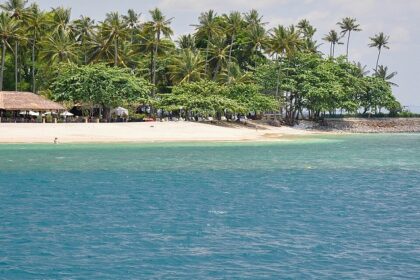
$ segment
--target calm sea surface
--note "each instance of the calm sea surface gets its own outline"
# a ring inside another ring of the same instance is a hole
[[[0,145],[0,279],[307,279],[311,278],[334,279],[420,279],[420,135],[390,135],[328,136],[285,143],[198,144],[50,145]]]

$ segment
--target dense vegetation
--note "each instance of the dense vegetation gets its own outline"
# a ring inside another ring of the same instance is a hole
[[[211,10],[200,15],[193,34],[180,36],[176,41],[172,41],[171,20],[158,9],[150,11],[150,20],[140,20],[140,15],[131,9],[124,15],[113,12],[106,15],[105,20],[98,23],[86,16],[72,21],[70,9],[59,7],[44,12],[35,4],[28,5],[26,0],[9,0],[1,5],[0,24],[1,57],[0,74],[0,90],[28,90],[47,95],[56,100],[81,104],[87,107],[102,106],[106,111],[113,106],[122,105],[130,106],[149,105],[153,108],[188,115],[217,116],[260,114],[264,112],[282,112],[285,120],[291,123],[308,111],[311,118],[318,118],[327,113],[335,114],[339,109],[350,114],[361,110],[365,113],[378,113],[383,107],[392,113],[400,112],[401,107],[392,94],[394,84],[390,81],[396,73],[389,73],[388,67],[380,65],[380,57],[384,49],[388,49],[389,36],[380,33],[371,38],[370,46],[378,49],[377,63],[371,76],[361,64],[348,61],[351,35],[361,30],[355,18],[345,18],[338,23],[339,32],[332,30],[322,39],[331,46],[328,54],[319,53],[319,43],[313,39],[317,31],[306,19],[290,27],[280,26],[270,29],[256,10],[243,14],[236,12],[220,15]],[[336,46],[346,41],[346,54],[338,57]]]

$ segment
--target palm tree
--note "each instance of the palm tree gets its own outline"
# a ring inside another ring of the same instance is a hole
[[[3,90],[4,71],[5,67],[5,62],[6,50],[11,48],[10,44],[10,40],[15,39],[16,39],[18,33],[20,29],[19,23],[13,18],[10,18],[10,16],[3,12],[1,13],[0,14],[0,38],[2,46],[1,60],[0,79],[0,91]]]
[[[263,18],[257,10],[253,9],[243,15],[244,21],[244,26],[246,29],[247,41],[248,47],[251,51],[252,56],[254,60],[253,66],[256,67],[257,63],[256,59],[259,51],[260,53],[260,57],[263,57],[262,50],[265,46],[267,42],[267,32],[265,28],[266,22],[263,22]]]
[[[31,48],[32,48],[31,52],[32,56],[32,67],[31,71],[32,81],[32,91],[36,94],[36,80],[35,76],[36,70],[36,48],[37,42],[43,33],[46,27],[47,23],[45,13],[41,11],[38,5],[34,3],[28,8],[27,19],[25,23],[26,30],[25,31],[28,35],[32,44]]]
[[[64,7],[60,7],[56,8],[53,8],[51,14],[52,12],[52,18],[50,24],[50,25],[52,29],[52,33],[67,33],[71,32],[70,24],[71,16],[71,9],[63,8]]]
[[[155,8],[154,10],[149,11],[152,18],[152,20],[146,23],[144,26],[145,33],[152,35],[156,40],[152,61],[152,81],[153,85],[156,85],[156,69],[159,47],[162,35],[165,37],[169,37],[174,34],[170,26],[172,19],[167,19],[159,9]],[[155,89],[153,89],[153,96],[155,93]]]
[[[83,52],[84,60],[84,64],[88,64],[88,45],[92,40],[94,36],[95,30],[95,22],[89,17],[81,16],[81,17],[73,22],[72,27],[72,32],[74,35],[76,42],[80,45]]]
[[[305,39],[312,39],[315,34],[317,30],[317,29],[312,26],[308,20],[304,19],[300,21],[299,22],[296,27],[298,28],[299,32],[303,35]]]
[[[317,53],[318,51],[319,46],[315,40],[313,38],[315,34],[318,30],[312,26],[308,20],[304,19],[300,21],[299,22],[296,27],[301,35],[304,42],[304,50],[309,51],[307,52]]]
[[[227,72],[231,73],[228,77],[227,73],[225,72],[220,73],[218,80],[219,83],[229,84],[232,83],[252,83],[253,81],[253,77],[251,72],[247,71],[242,71],[240,67],[237,63],[232,63],[226,67],[230,68]]]
[[[265,28],[261,26],[252,26],[248,31],[249,42],[251,45],[252,54],[253,54],[255,62],[254,67],[256,66],[256,61],[257,53],[260,52],[260,55],[263,56],[261,53],[263,48],[266,46],[267,42],[267,34]]]
[[[276,98],[280,97],[279,96],[280,88],[280,77],[281,73],[280,64],[280,60],[283,58],[291,58],[295,53],[301,49],[304,44],[299,34],[293,25],[288,28],[280,25],[273,29],[270,35],[269,44],[268,50],[271,55],[276,61],[278,71],[277,75],[276,90]]]
[[[191,51],[190,49],[184,49],[175,57],[170,66],[171,75],[171,79],[176,83],[182,83],[186,82],[187,83],[197,81],[201,79],[204,73],[204,60],[200,53]]]
[[[65,33],[60,32],[51,35],[44,41],[42,43],[41,55],[43,59],[47,61],[48,63],[53,64],[63,62],[69,63],[72,62],[76,62],[78,57],[78,51],[77,53],[78,48],[77,44]]]
[[[134,10],[130,9],[129,9],[126,16],[125,14],[123,17],[123,18],[128,28],[131,32],[131,43],[133,43],[134,39],[135,32],[139,25],[141,13],[136,13]]]
[[[17,23],[20,24],[24,17],[26,10],[26,5],[28,1],[26,0],[9,0],[5,3],[0,5],[0,8],[9,13],[10,17],[15,19],[19,22]],[[20,36],[15,36],[14,41],[15,39],[15,47],[14,51],[15,59],[15,89],[17,92],[18,88],[18,60],[19,42]]]
[[[2,4],[0,4],[0,8],[2,9],[10,14],[10,17],[17,19],[22,19],[24,15],[26,6],[28,2],[28,0],[9,0]]]
[[[102,32],[106,41],[106,46],[109,46],[113,44],[114,48],[114,66],[118,66],[120,58],[119,53],[119,47],[126,38],[127,38],[128,34],[127,24],[124,22],[118,12],[112,12],[107,14],[106,19],[102,25]]]
[[[217,20],[217,14],[213,10],[209,10],[209,11],[202,13],[199,18],[199,25],[192,25],[196,28],[196,32],[195,36],[200,40],[205,40],[206,43],[205,71],[207,75],[208,73],[209,51],[211,40],[217,36],[222,33],[219,24]]]
[[[195,38],[190,34],[186,35],[182,35],[178,38],[177,42],[180,49],[189,49],[194,51],[196,49]]]
[[[354,64],[355,68],[354,66],[352,73],[352,74],[359,78],[362,78],[368,75],[370,72],[371,71],[367,70],[367,66],[365,65],[363,65],[359,62],[355,63]]]
[[[260,16],[258,11],[254,9],[253,9],[246,13],[244,15],[244,20],[246,24],[247,28],[260,27],[267,25],[267,23],[266,22],[262,22],[262,16]]]
[[[341,29],[341,33],[343,37],[344,36],[347,34],[347,42],[346,55],[348,61],[349,51],[349,46],[351,34],[351,32],[357,32],[362,31],[359,24],[358,25],[355,18],[345,17],[347,18],[343,18],[342,21],[337,23]]]
[[[382,48],[389,49],[388,42],[389,44],[389,39],[390,37],[386,35],[382,32],[379,32],[381,33],[375,35],[374,37],[370,37],[370,40],[373,42],[369,44],[369,47],[374,47],[378,49],[378,55],[376,63],[375,71],[379,69],[378,68]]]
[[[397,84],[390,81],[391,80],[398,74],[397,72],[393,72],[389,73],[389,70],[387,66],[379,65],[377,69],[375,71],[374,76],[382,79],[392,86],[398,86]]]
[[[231,47],[230,45],[226,45],[225,39],[220,37],[216,37],[218,38],[213,39],[210,45],[210,49],[209,51],[211,55],[210,63],[212,61],[214,61],[215,65],[216,65],[214,69],[213,76],[213,80],[216,80],[218,75],[221,70],[226,69],[229,65],[229,58],[230,60],[229,52]]]
[[[229,65],[231,64],[232,60],[232,55],[233,47],[235,43],[235,39],[237,34],[240,30],[243,24],[242,15],[238,12],[232,12],[228,15],[224,14],[224,18],[226,25],[226,30],[225,28],[226,33],[230,36],[231,40],[230,42],[229,57]],[[228,78],[230,74],[230,69],[228,66]]]
[[[342,45],[344,44],[340,41],[342,37],[341,38],[335,30],[331,30],[323,39],[325,41],[329,43],[330,43],[330,57],[334,57],[335,55],[335,49],[336,45]]]

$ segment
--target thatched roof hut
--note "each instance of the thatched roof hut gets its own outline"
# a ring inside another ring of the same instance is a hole
[[[30,92],[10,92],[2,91],[0,94],[0,110],[7,111],[36,111],[40,112],[47,111],[57,111],[66,110],[63,106],[55,102],[49,100],[43,97]]]

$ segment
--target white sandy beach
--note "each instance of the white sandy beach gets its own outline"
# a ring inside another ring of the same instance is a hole
[[[0,123],[0,143],[53,143],[56,137],[59,143],[106,143],[129,142],[183,142],[206,141],[262,141],[285,140],[291,139],[295,136],[301,136],[314,134],[314,132],[286,127],[273,127],[265,125],[259,125],[258,129],[239,125],[219,126],[208,124],[188,122],[154,122],[150,123],[121,123],[95,124],[91,123],[87,124],[83,123],[60,124],[14,123]]]

